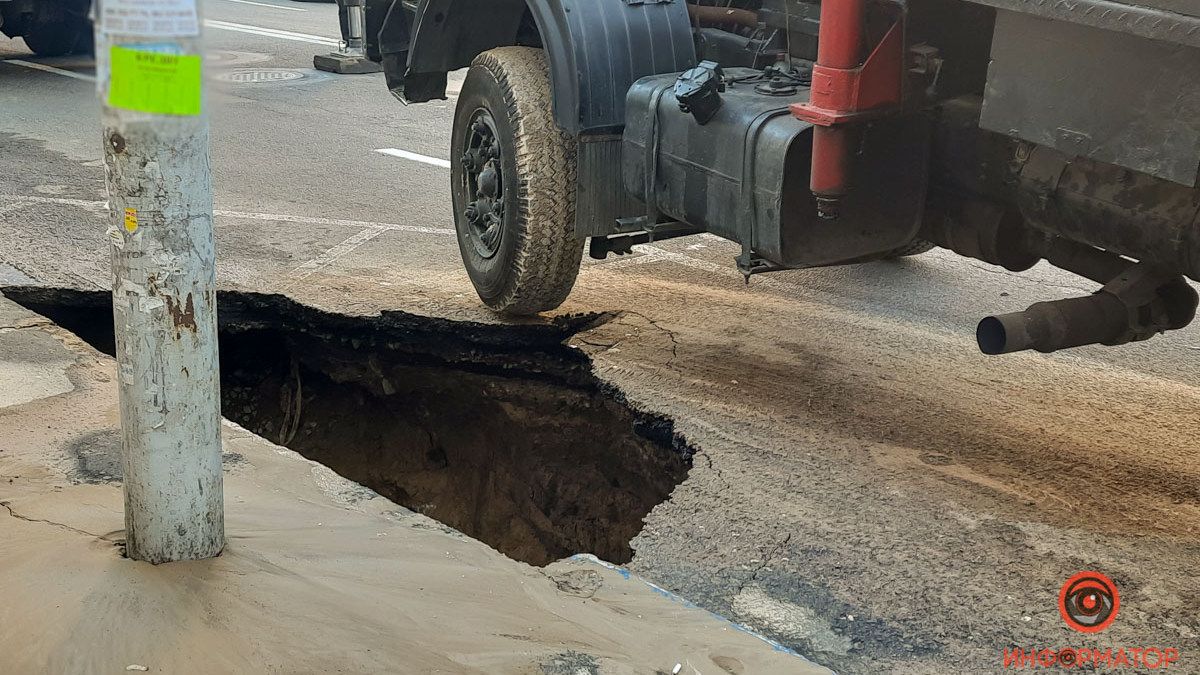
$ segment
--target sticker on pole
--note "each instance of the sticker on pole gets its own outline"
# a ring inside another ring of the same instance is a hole
[[[107,35],[146,37],[182,37],[199,35],[199,27],[196,0],[104,0],[100,5],[100,31]]]
[[[199,115],[201,110],[201,57],[197,55],[181,55],[139,50],[112,45],[110,53],[110,75],[108,104],[114,108],[166,115],[191,116]]]

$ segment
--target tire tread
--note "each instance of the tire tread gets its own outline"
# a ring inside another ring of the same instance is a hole
[[[923,239],[915,239],[907,245],[899,248],[890,252],[883,259],[895,259],[919,255],[927,252],[937,247],[933,243]]]
[[[583,241],[574,235],[575,216],[576,160],[574,140],[559,128],[554,118],[548,64],[542,49],[523,47],[501,47],[481,53],[472,66],[487,69],[500,85],[514,130],[516,150],[515,157],[519,179],[519,215],[521,224],[510,283],[501,295],[486,301],[494,309],[508,314],[527,315],[555,309],[564,302],[572,290],[581,264]]]

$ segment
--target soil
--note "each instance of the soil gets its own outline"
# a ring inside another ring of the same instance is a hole
[[[643,518],[685,478],[691,462],[687,449],[658,444],[643,435],[644,423],[618,400],[595,389],[572,388],[516,376],[499,377],[447,368],[408,365],[382,351],[331,348],[328,344],[270,333],[234,334],[224,341],[223,399],[226,416],[270,440],[289,447],[396,502],[442,522],[516,559],[540,566],[579,553],[591,553],[609,562],[626,563],[633,557],[629,542],[642,528]]]
[[[632,560],[631,540],[641,531],[644,517],[685,479],[695,450],[674,433],[671,420],[630,409],[619,392],[595,379],[586,356],[561,344],[565,336],[604,319],[583,317],[557,326],[520,328],[460,325],[448,336],[449,324],[397,314],[384,318],[346,318],[302,308],[281,297],[226,292],[220,297],[223,412],[225,417],[271,441],[288,447],[385,497],[480,540],[515,559],[541,566],[584,552],[621,565]],[[76,332],[100,350],[112,350],[108,295],[57,289],[9,289],[6,293]],[[93,449],[100,438],[76,442],[72,451],[86,480],[109,480],[120,471]]]

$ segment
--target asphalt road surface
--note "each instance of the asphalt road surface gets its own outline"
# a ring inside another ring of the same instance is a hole
[[[1043,266],[1021,276],[938,250],[911,260],[769,275],[745,285],[733,266],[736,246],[708,236],[646,246],[632,257],[586,262],[575,292],[561,313],[614,312],[617,318],[573,340],[594,357],[597,372],[641,407],[667,414],[700,451],[690,475],[647,519],[631,568],[713,611],[745,623],[842,672],[999,672],[1006,647],[1177,648],[1179,672],[1200,672],[1200,330],[1193,328],[1129,347],[987,358],[977,354],[972,332],[979,317],[1094,290],[1082,280]],[[496,322],[478,303],[458,260],[448,197],[448,143],[453,100],[406,108],[387,92],[381,75],[333,76],[311,70],[312,56],[336,48],[335,6],[272,0],[212,0],[207,7],[219,270],[223,287],[282,293],[332,311],[369,315],[387,309],[455,319]],[[37,59],[18,41],[0,40],[0,282],[106,288],[109,275],[97,101],[89,59]],[[1120,615],[1109,631],[1090,636],[1067,629],[1056,608],[1058,589],[1071,574],[1092,568],[1114,577],[1121,592]]]

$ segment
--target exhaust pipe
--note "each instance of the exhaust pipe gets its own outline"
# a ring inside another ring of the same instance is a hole
[[[1124,344],[1118,339],[1129,329],[1129,317],[1124,303],[1112,294],[1101,292],[1091,296],[1038,303],[1021,312],[988,317],[980,322],[976,335],[981,352],[988,355],[998,355],[1030,350],[1046,353],[1092,344]]]
[[[1092,296],[1037,303],[1023,312],[987,317],[979,323],[976,334],[978,344],[983,354],[996,355],[1031,350],[1047,353],[1093,344],[1115,346],[1147,339],[1165,331],[1183,328],[1194,320],[1200,296],[1182,277],[1165,275],[1142,265],[1134,265]]]

